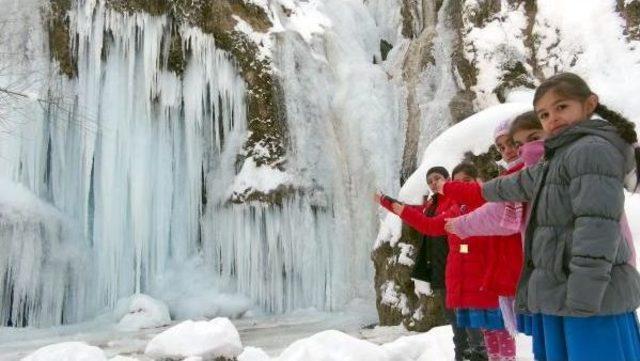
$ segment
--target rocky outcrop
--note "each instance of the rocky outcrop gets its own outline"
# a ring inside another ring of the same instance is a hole
[[[636,0],[630,1],[621,0],[617,0],[617,5],[616,10],[621,14],[624,19],[626,23],[626,27],[625,32],[627,36],[630,40],[640,40],[640,1]]]
[[[46,17],[48,21],[49,43],[49,48],[53,59],[57,60],[61,72],[70,78],[77,76],[77,65],[71,52],[71,45],[69,27],[69,21],[67,13],[71,6],[71,0],[50,0],[50,6],[46,12]]]
[[[217,47],[228,52],[237,64],[241,75],[247,84],[247,118],[248,138],[245,143],[243,153],[238,155],[237,164],[241,165],[245,158],[251,157],[257,166],[267,166],[283,171],[285,162],[286,136],[286,123],[281,90],[276,77],[273,75],[271,59],[261,55],[261,46],[267,45],[258,43],[237,27],[238,22],[242,21],[244,26],[249,26],[254,32],[267,34],[272,24],[267,10],[253,3],[240,0],[203,1],[197,0],[109,0],[105,3],[110,9],[125,13],[143,12],[158,16],[163,15],[169,17],[172,28],[167,55],[164,63],[167,69],[181,75],[184,70],[188,49],[184,49],[177,29],[181,23],[197,27],[214,38]],[[71,47],[69,21],[67,14],[73,5],[72,0],[50,0],[51,5],[48,13],[51,56],[59,63],[61,72],[70,77],[74,77],[77,72],[76,57]],[[278,189],[277,195],[261,194],[248,194],[242,199],[264,201],[276,200],[282,198],[283,189]]]
[[[434,327],[446,324],[444,316],[442,293],[437,293],[426,295],[416,291],[411,275],[422,239],[421,235],[410,227],[404,226],[401,238],[396,245],[392,246],[388,243],[381,244],[372,254],[372,258],[375,268],[375,275],[374,282],[377,296],[376,300],[380,324],[382,326],[388,326],[402,324],[409,330],[416,331],[427,331]]]

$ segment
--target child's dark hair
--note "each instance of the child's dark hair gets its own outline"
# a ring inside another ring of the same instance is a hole
[[[452,176],[456,176],[455,175],[462,172],[469,176],[473,178],[478,178],[479,174],[478,170],[474,164],[467,162],[462,162],[455,167],[452,172]]]
[[[557,74],[544,81],[536,90],[533,102],[534,106],[544,95],[550,91],[554,91],[559,95],[567,98],[582,101],[586,100],[590,96],[594,94],[583,79],[579,76],[573,73],[566,72]],[[635,149],[636,169],[638,180],[640,183],[640,149],[637,144],[638,138],[635,128],[635,124],[627,119],[619,113],[610,109],[599,103],[593,112],[617,128],[618,134],[627,142],[633,145]]]
[[[445,167],[440,166],[436,166],[431,168],[427,171],[426,175],[427,179],[431,174],[436,173],[440,174],[441,175],[445,178],[447,179],[450,177],[448,172]]]
[[[509,129],[509,133],[511,137],[519,130],[542,130],[542,125],[535,112],[536,111],[529,111],[519,115],[512,121]]]

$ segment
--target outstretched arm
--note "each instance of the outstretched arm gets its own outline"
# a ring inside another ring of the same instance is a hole
[[[450,181],[443,184],[442,191],[444,195],[452,199],[459,204],[465,204],[474,209],[485,203],[482,193],[481,185],[476,182],[470,182]]]
[[[524,169],[512,175],[498,178],[482,184],[482,195],[485,200],[492,202],[505,202],[509,201],[518,202],[527,202],[531,200],[534,190],[536,178],[543,172],[545,164],[540,163],[532,167]]]
[[[506,207],[506,203],[487,203],[473,211],[459,217],[450,219],[446,227],[448,231],[457,235],[461,238],[465,238],[473,236],[494,236],[492,235],[504,236],[519,233],[520,229],[520,223],[510,222],[503,222]]]

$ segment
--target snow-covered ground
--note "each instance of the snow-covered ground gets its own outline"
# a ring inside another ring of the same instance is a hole
[[[426,333],[417,333],[406,331],[403,326],[367,328],[368,324],[376,322],[377,318],[372,307],[360,303],[352,305],[352,311],[337,313],[323,313],[311,310],[297,312],[290,315],[277,317],[250,318],[233,321],[245,350],[239,357],[239,361],[263,361],[267,360],[292,361],[362,360],[366,359],[384,361],[437,361],[453,359],[452,331],[448,326],[438,327]],[[151,360],[144,352],[151,340],[169,327],[132,332],[96,330],[84,331],[77,328],[64,331],[52,329],[40,332],[16,333],[12,330],[0,330],[0,360],[17,360],[46,345],[68,342],[58,348],[75,355],[91,353],[97,354],[96,350],[79,344],[81,342],[100,348],[107,359],[114,361]],[[523,361],[533,360],[529,338],[521,335],[518,339],[518,360]],[[234,330],[223,324],[218,331],[233,334]],[[39,361],[52,361],[47,358],[33,358]],[[70,358],[65,360],[81,360]]]

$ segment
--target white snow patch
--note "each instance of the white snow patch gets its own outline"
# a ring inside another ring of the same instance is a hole
[[[291,6],[291,15],[285,19],[280,19],[284,27],[288,30],[294,31],[300,34],[305,41],[309,44],[313,39],[314,35],[320,35],[324,33],[326,29],[332,26],[332,22],[323,12],[318,9],[323,2],[319,0],[311,0],[307,2],[297,2],[295,6]]]
[[[413,279],[414,285],[414,292],[416,296],[420,297],[420,295],[424,295],[429,296],[433,294],[431,287],[429,282],[426,282],[421,280]]]
[[[109,359],[109,361],[139,361],[138,359],[130,357],[119,355],[118,355],[114,357]]]
[[[415,249],[412,245],[404,243],[399,243],[398,245],[400,249],[400,252],[397,259],[397,263],[411,267],[414,266],[415,262],[411,259],[409,255],[414,252],[414,248]]]
[[[396,285],[395,281],[391,280],[386,282],[380,286],[381,300],[381,304],[385,304],[391,307],[399,309],[403,315],[407,316],[410,312],[408,306],[408,300],[405,294],[398,293],[399,286]]]
[[[107,361],[106,357],[100,348],[94,346],[90,346],[82,342],[66,342],[64,343],[54,344],[39,349],[28,356],[22,359],[22,361]]]
[[[242,353],[238,357],[238,361],[267,361],[272,360],[262,349],[253,347],[246,347]]]
[[[250,39],[258,46],[259,51],[257,55],[257,60],[266,60],[272,56],[271,50],[272,48],[271,36],[269,32],[266,33],[255,31],[252,26],[240,17],[236,15],[232,15],[232,18],[237,22],[234,28],[234,30],[238,31],[245,34]]]
[[[231,189],[231,194],[242,194],[249,190],[258,191],[266,194],[274,190],[279,186],[293,183],[293,177],[289,174],[280,170],[267,165],[262,165],[258,166],[253,158],[250,157],[245,159],[242,167],[235,179]]]
[[[331,360],[354,361],[364,360],[371,361],[387,361],[386,353],[379,346],[367,341],[361,340],[341,332],[333,330],[329,330],[314,335],[308,338],[295,342],[284,351],[277,360],[280,361],[327,361]]]
[[[498,102],[494,91],[501,82],[505,71],[505,66],[513,66],[519,62],[530,74],[531,68],[526,61],[530,56],[530,50],[524,45],[524,32],[528,21],[523,4],[515,8],[504,1],[499,13],[489,22],[482,27],[476,27],[468,17],[477,10],[478,4],[466,2],[463,14],[465,24],[464,35],[464,56],[478,69],[477,82],[472,88],[476,93],[477,97],[475,104],[481,109]]]
[[[161,333],[152,339],[147,346],[145,352],[146,355],[153,358],[183,358],[195,356],[206,358],[224,357],[229,358],[237,357],[242,351],[242,346],[238,332],[231,322],[226,318],[217,318],[210,321],[195,321],[187,320]]]
[[[114,313],[116,317],[119,321],[117,327],[121,330],[126,330],[130,331],[148,328],[153,328],[168,325],[171,321],[169,310],[166,304],[147,295],[143,294],[138,294],[119,300]]]

